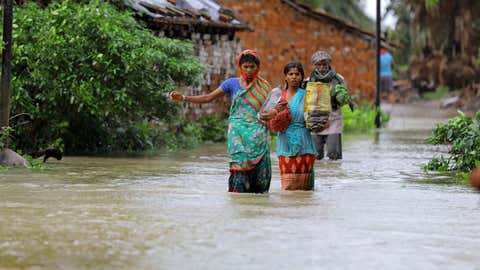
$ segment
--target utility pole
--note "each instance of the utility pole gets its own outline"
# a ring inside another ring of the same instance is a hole
[[[10,88],[11,70],[12,48],[12,34],[13,12],[13,0],[3,0],[3,37],[4,47],[2,51],[2,66],[1,89],[1,102],[0,106],[1,110],[0,127],[9,127],[9,106]],[[5,145],[8,146],[8,138],[5,138]]]
[[[380,104],[380,93],[381,89],[380,78],[380,62],[381,34],[381,1],[377,0],[376,9],[376,81],[375,104],[376,111],[375,122],[375,126],[379,129],[381,125]]]

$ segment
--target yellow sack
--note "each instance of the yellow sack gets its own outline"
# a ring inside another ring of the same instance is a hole
[[[305,108],[305,112],[312,111],[330,112],[331,110],[330,84],[326,83],[318,82],[308,82],[306,88]]]
[[[328,117],[331,110],[330,84],[326,83],[318,82],[308,82],[306,88],[306,93],[304,109],[304,115],[306,123],[306,127],[312,131],[319,132],[328,127]]]

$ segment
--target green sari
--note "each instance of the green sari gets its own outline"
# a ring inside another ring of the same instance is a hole
[[[244,89],[239,90],[232,99],[232,104],[230,110],[230,122],[228,132],[228,153],[231,157],[230,168],[231,173],[229,183],[229,191],[236,192],[264,192],[268,191],[271,177],[271,170],[269,148],[268,135],[266,126],[257,119],[257,114],[265,101],[270,89],[268,82],[259,77]]]

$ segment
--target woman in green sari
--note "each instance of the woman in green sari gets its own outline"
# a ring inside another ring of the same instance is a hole
[[[258,120],[257,114],[264,103],[268,94],[270,91],[270,87],[267,81],[258,76],[260,65],[259,59],[255,51],[251,50],[245,50],[238,55],[237,59],[237,63],[240,70],[241,76],[227,79],[215,90],[206,95],[192,96],[186,96],[176,92],[170,92],[170,99],[174,101],[197,103],[207,103],[219,98],[227,94],[231,100],[228,134],[228,153],[231,158],[230,167],[229,188],[229,192],[256,193],[263,193],[268,192],[271,179],[271,165],[268,141],[267,127]]]

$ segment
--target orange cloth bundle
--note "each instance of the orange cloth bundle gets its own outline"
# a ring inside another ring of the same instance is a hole
[[[292,118],[291,114],[290,113],[290,109],[288,103],[288,101],[282,97],[282,98],[275,107],[276,108],[281,108],[275,117],[273,118],[269,121],[269,125],[272,130],[276,132],[285,132],[289,125]]]

